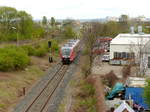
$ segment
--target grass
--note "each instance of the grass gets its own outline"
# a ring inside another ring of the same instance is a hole
[[[5,73],[4,72],[2,73],[0,71],[0,112],[10,112],[10,110],[12,110],[19,101],[20,97],[20,92],[21,92],[23,87],[26,87],[26,90],[29,90],[34,83],[44,75],[43,66],[48,65],[49,68],[51,65],[51,63],[49,67],[47,52],[45,57],[37,57],[35,58],[34,56],[30,57],[31,59],[31,63],[23,70],[14,71]],[[54,62],[58,61],[60,59],[59,56],[59,50],[55,49],[58,47],[55,43],[55,47],[54,48],[56,52],[54,52],[52,56],[53,56]],[[39,43],[42,47],[43,48],[47,49],[47,40],[46,40]],[[1,74],[3,75],[3,73],[6,74],[8,73],[8,74],[7,78],[2,78]],[[2,45],[0,45],[2,48],[7,46],[7,44],[5,43]],[[61,45],[65,40],[61,41],[57,44]],[[32,49],[29,50],[31,50],[31,54],[30,55],[32,54]],[[35,59],[32,59],[33,58]]]
[[[68,87],[66,89],[66,94],[64,98],[63,99],[63,100],[60,105],[59,108],[58,112],[64,112],[66,111],[66,107],[68,107],[68,103],[70,102],[70,98],[68,96],[70,95],[72,99],[71,99],[72,101],[71,112],[73,111],[74,112],[96,112],[96,105],[97,101],[95,95],[95,89],[93,85],[88,83],[84,77],[83,73],[82,72],[80,67],[79,67],[72,80],[70,80]],[[71,94],[70,92],[71,90]]]
[[[25,71],[16,72],[8,75],[12,75],[6,80],[8,81],[2,80],[4,81],[0,81],[0,112],[9,112],[8,107],[13,104],[13,103],[17,101],[17,100],[20,96],[19,95],[23,87],[27,87],[25,88],[29,89],[31,85],[32,84],[42,76],[43,76],[44,72],[38,67],[34,65],[33,66],[29,66]]]
[[[76,106],[76,110],[78,110],[78,109],[82,111],[82,110],[86,110],[88,112],[96,112],[96,104],[95,91],[95,87],[94,89],[93,85],[90,84],[85,81],[83,81],[80,86],[79,85],[80,90],[77,96],[78,100],[76,101],[78,102]]]
[[[88,97],[88,98],[81,100],[79,105],[83,106],[92,107],[95,103],[96,105],[96,99],[91,97]]]

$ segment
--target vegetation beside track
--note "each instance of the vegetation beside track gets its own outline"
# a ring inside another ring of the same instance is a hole
[[[22,91],[23,87],[25,87],[27,91],[40,77],[44,75],[44,72],[53,64],[49,64],[48,60],[49,54],[48,56],[49,49],[47,46],[47,41],[34,46],[30,45],[20,46],[7,46],[3,48],[0,48],[1,53],[0,54],[0,71],[6,71],[4,72],[0,72],[0,112],[10,112],[10,110],[8,110],[11,106],[13,107],[17,102],[17,101],[22,95]],[[54,64],[56,60],[59,60],[59,46],[57,41],[53,40],[52,41],[52,46],[51,50],[53,51]]]
[[[18,47],[14,46],[10,46],[5,48],[0,48],[0,71],[8,71],[22,69],[26,67],[29,63],[30,61],[29,57],[26,52],[22,49]]]
[[[28,56],[35,56],[42,57],[46,55],[49,51],[50,49],[48,47],[47,42],[43,42],[45,43],[41,43],[35,46],[27,45],[19,47],[12,45],[14,46],[9,46],[2,48],[0,48],[0,71],[9,71],[16,70],[25,69],[26,66],[30,64],[30,57]],[[57,41],[53,40],[52,42],[52,46],[51,49],[54,53],[58,55],[59,47]]]
[[[95,93],[96,91],[93,83],[90,83],[88,79],[87,78],[87,72],[85,68],[87,68],[87,62],[86,64],[85,54],[83,53],[81,57],[79,63],[80,61],[77,72],[75,73],[73,78],[69,83],[67,88],[66,89],[66,94],[64,98],[59,107],[59,108],[58,112],[67,112],[65,111],[74,112],[96,112],[96,103],[97,105],[96,93]],[[82,64],[86,65],[84,66],[84,68]]]
[[[33,85],[40,77],[44,75],[43,67],[37,66],[37,64],[33,64],[29,66],[24,70],[19,71],[15,72],[0,72],[0,112],[9,112],[11,111],[11,107],[15,106],[19,98],[20,99],[23,95],[23,89],[25,86],[26,92],[27,92],[30,87],[31,89],[31,85]],[[41,62],[41,66],[46,66],[47,63],[43,60],[43,62],[42,64]],[[37,59],[36,61],[40,62],[41,61],[42,61],[41,59],[38,61]]]
[[[96,112],[96,104],[97,102],[95,94],[95,89],[94,85],[90,83],[87,81],[82,73],[80,68],[79,67],[76,73],[75,73],[73,78],[68,85],[68,87],[66,89],[66,94],[64,98],[63,99],[63,100],[60,105],[59,108],[58,112],[67,112],[65,111],[74,112]]]

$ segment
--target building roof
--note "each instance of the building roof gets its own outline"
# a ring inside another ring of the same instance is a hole
[[[145,78],[140,78],[142,77],[138,78],[140,77],[128,77],[128,79],[126,81],[126,85],[129,87],[145,87],[146,83],[146,82]]]
[[[150,39],[150,34],[120,34],[118,35],[112,40],[110,44],[126,45],[134,44],[137,45],[141,45],[139,44],[145,45]]]
[[[126,102],[125,104],[125,100],[117,109],[116,108],[114,112],[123,112],[125,109],[129,112],[134,112],[134,111]]]
[[[115,98],[112,100],[106,100],[105,102],[108,109],[110,109],[112,107],[116,108],[124,102],[122,101],[126,101],[125,100],[117,99],[119,98]]]

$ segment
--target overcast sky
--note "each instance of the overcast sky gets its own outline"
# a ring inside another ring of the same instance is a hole
[[[14,7],[19,10],[24,10],[32,15],[34,19],[41,19],[43,15],[44,16],[47,16],[47,18],[54,17],[57,19],[63,19],[67,18],[80,19],[99,18],[103,18],[107,16],[118,16],[122,14],[128,14],[128,15],[133,17],[141,15],[145,15],[146,17],[150,17],[150,0],[0,0],[0,6],[9,6]]]

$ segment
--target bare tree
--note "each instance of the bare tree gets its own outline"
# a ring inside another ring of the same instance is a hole
[[[131,54],[132,53],[136,51],[138,52],[136,54],[135,52],[134,61],[136,65],[135,67],[136,71],[136,75],[139,76],[145,75],[146,69],[144,55],[145,50],[144,50],[146,46],[147,45],[144,45],[143,41],[143,37],[139,37],[138,42],[136,44],[132,43],[131,42],[130,49]]]
[[[97,38],[98,32],[98,28],[97,30],[98,26],[96,23],[88,23],[87,22],[86,27],[84,27],[83,33],[85,44],[85,50],[86,60],[86,64],[88,64],[88,68],[89,67],[86,72],[85,74],[86,76],[90,74],[91,74],[92,64],[94,59],[96,55],[93,53],[93,49],[94,49]],[[87,65],[86,66],[87,68]]]

